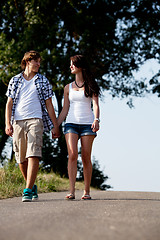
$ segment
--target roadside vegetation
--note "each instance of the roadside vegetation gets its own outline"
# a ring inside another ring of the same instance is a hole
[[[21,173],[18,166],[15,166],[15,163],[9,163],[9,164],[0,169],[0,199],[10,198],[13,197],[17,197],[22,195],[22,192],[25,186],[25,182]],[[39,171],[36,181],[36,183],[38,187],[38,193],[43,193],[57,191],[68,191],[69,187],[69,180],[66,178],[61,177],[58,175],[54,173],[45,173],[41,171]],[[76,185],[76,189],[82,190],[84,187],[83,181],[81,182],[77,182]]]

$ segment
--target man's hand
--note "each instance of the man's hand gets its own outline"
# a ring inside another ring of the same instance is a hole
[[[57,127],[58,128],[53,127],[51,131],[52,133],[52,139],[59,138],[60,136],[59,128]]]
[[[13,128],[11,124],[7,124],[5,130],[6,134],[12,137],[13,135]]]

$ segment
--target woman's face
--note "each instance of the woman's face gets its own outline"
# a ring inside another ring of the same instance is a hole
[[[70,65],[71,73],[73,74],[77,74],[77,73],[82,71],[81,68],[77,68],[73,63],[71,59]]]

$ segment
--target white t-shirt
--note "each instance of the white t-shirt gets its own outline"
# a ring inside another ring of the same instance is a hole
[[[84,90],[79,91],[73,90],[72,86],[72,82],[69,86],[69,97],[70,105],[68,114],[66,119],[66,123],[83,124],[92,124],[94,120],[94,115],[91,108],[91,98],[89,97],[87,98],[84,93]]]
[[[40,101],[38,97],[38,96],[35,84],[34,82],[36,75],[30,80],[25,80],[27,79],[23,78],[23,82],[19,95],[18,103],[17,103],[14,116],[15,120],[21,120],[33,118],[38,118],[42,119],[42,111]]]

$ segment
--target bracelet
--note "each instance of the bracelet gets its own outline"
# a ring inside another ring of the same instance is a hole
[[[99,118],[95,118],[94,120],[99,122],[100,124],[100,119]]]

